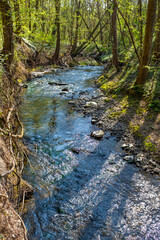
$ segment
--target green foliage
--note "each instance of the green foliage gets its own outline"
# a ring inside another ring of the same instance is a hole
[[[149,105],[150,109],[156,112],[160,112],[160,100],[156,99],[152,101]]]
[[[155,152],[157,149],[156,145],[152,143],[152,142],[148,140],[150,137],[149,135],[144,141],[144,146],[146,150],[150,151]]]

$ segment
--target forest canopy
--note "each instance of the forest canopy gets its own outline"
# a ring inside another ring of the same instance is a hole
[[[7,64],[11,64],[14,53],[14,45],[18,42],[20,43],[22,38],[28,39],[32,42],[39,48],[45,47],[49,49],[53,49],[52,61],[59,65],[59,60],[60,52],[69,51],[72,57],[82,54],[85,49],[88,54],[98,53],[100,60],[111,58],[114,65],[118,72],[121,67],[130,57],[133,53],[139,64],[140,68],[136,83],[141,85],[145,82],[149,68],[151,57],[155,62],[159,61],[160,53],[160,1],[154,0],[145,1],[139,0],[128,1],[124,0],[52,0],[45,1],[43,0],[27,0],[23,1],[19,0],[0,0],[1,19],[0,28],[1,33],[0,44],[2,51],[2,57],[7,59]]]

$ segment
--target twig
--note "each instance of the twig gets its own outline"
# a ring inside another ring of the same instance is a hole
[[[24,236],[25,234],[24,239],[27,240],[28,240],[27,235],[27,230],[24,223],[22,219],[14,209],[12,208],[13,211],[20,220],[24,229]]]
[[[12,137],[19,138],[23,138],[24,132],[23,124],[22,123],[20,120],[18,113],[16,113],[17,119],[21,127],[21,134],[17,135],[12,134]]]
[[[16,105],[12,105],[12,107],[11,107],[7,117],[7,124],[10,125],[9,123],[12,112],[15,106]]]
[[[7,130],[2,130],[4,129],[0,128],[0,131],[6,134],[9,134],[8,130],[9,132],[8,128]]]
[[[21,216],[23,211],[24,206],[25,196],[25,189],[23,192],[23,198],[22,205],[20,213]]]

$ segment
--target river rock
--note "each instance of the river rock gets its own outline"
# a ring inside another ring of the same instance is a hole
[[[72,100],[68,102],[68,104],[73,105],[75,104],[75,101],[72,101]]]
[[[123,149],[126,149],[128,145],[124,143],[124,144],[121,145],[122,150]]]
[[[125,156],[123,159],[129,163],[133,163],[134,161],[134,156],[132,155],[127,155],[129,156]]]
[[[92,119],[91,122],[92,124],[96,124],[97,122],[97,120],[96,119]]]
[[[97,106],[98,106],[96,102],[87,102],[84,107],[92,107],[97,108]]]
[[[47,74],[51,74],[56,71],[55,70],[55,69],[52,68],[50,69],[43,70],[45,71],[42,73]]]
[[[44,72],[31,72],[31,76],[32,80],[34,78],[39,78],[44,76]]]
[[[69,89],[67,88],[63,88],[62,91],[69,91]]]
[[[124,149],[129,150],[133,150],[134,146],[133,144],[125,144],[125,143],[121,145],[121,148]]]
[[[104,131],[102,130],[98,130],[93,132],[92,131],[91,136],[97,139],[99,139],[103,138],[104,134]]]
[[[154,168],[153,171],[154,173],[159,174],[160,173],[160,169],[156,168]]]

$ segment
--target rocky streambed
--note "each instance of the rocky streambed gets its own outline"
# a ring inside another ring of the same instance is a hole
[[[160,239],[160,226],[159,222],[160,218],[160,184],[158,176],[153,176],[137,167],[138,163],[135,151],[135,145],[131,142],[125,142],[121,137],[120,132],[117,132],[117,138],[113,135],[105,117],[105,110],[108,106],[106,102],[106,98],[100,90],[95,87],[95,80],[103,71],[103,67],[85,66],[79,66],[69,70],[59,70],[52,74],[48,74],[29,83],[21,109],[21,118],[25,127],[25,140],[31,150],[30,165],[26,170],[24,177],[34,188],[34,193],[33,198],[26,203],[26,208],[23,215],[24,221],[28,230],[29,239],[57,239],[61,240],[78,239],[106,240],[119,239],[141,240]],[[139,156],[139,162],[144,161],[145,156]]]

